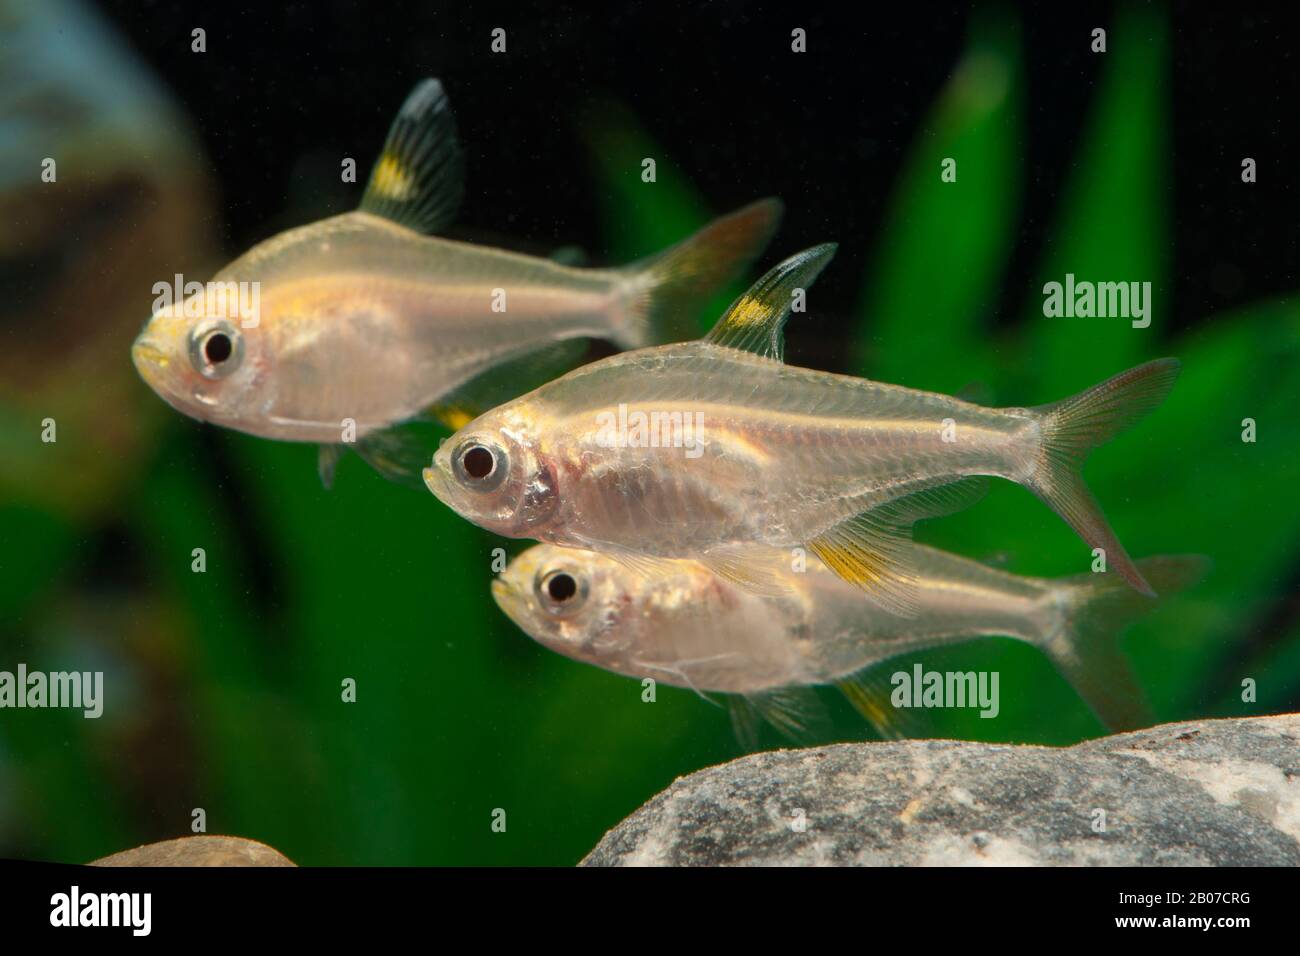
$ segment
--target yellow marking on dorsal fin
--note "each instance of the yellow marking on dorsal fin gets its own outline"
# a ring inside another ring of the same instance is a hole
[[[451,221],[459,207],[463,192],[463,157],[447,97],[440,83],[433,78],[418,83],[408,96],[392,125],[380,157],[372,171],[359,209],[425,234],[434,233]]]
[[[713,344],[745,351],[781,361],[783,352],[782,328],[794,304],[794,295],[810,286],[836,253],[836,244],[828,243],[810,248],[791,257],[774,267],[731,305],[704,340]]]
[[[408,201],[415,195],[416,189],[414,178],[404,168],[399,157],[385,153],[379,160],[374,170],[371,188],[375,193],[397,201]]]

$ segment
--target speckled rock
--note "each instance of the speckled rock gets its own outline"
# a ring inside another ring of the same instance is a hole
[[[94,861],[89,865],[111,867],[291,867],[296,865],[276,850],[257,841],[235,837],[211,835],[197,835],[145,845],[117,853]]]
[[[609,832],[582,863],[588,865],[1300,865],[1300,715],[1170,724],[1059,749],[937,740],[849,744],[752,755],[681,778]]]

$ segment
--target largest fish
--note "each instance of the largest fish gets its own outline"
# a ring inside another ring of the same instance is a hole
[[[652,259],[621,269],[583,269],[542,258],[432,237],[456,215],[463,189],[463,160],[450,108],[441,83],[429,78],[413,89],[396,118],[358,210],[285,232],[257,245],[180,302],[161,302],[133,345],[132,356],[140,375],[163,399],[191,417],[271,439],[321,443],[322,477],[329,478],[337,449],[347,442],[383,471],[402,473],[386,428],[430,413],[455,424],[472,418],[461,409],[492,406],[476,397],[488,376],[517,385],[518,369],[497,375],[503,365],[542,358],[559,347],[589,337],[608,339],[623,349],[671,339],[670,323],[680,323],[742,271],[763,250],[780,216],[780,202],[766,199],[737,211]],[[418,484],[418,463],[410,475]]]
[[[1035,408],[988,408],[939,394],[785,365],[782,360],[782,323],[835,251],[824,244],[780,263],[732,306],[705,340],[628,352],[584,366],[469,423],[441,447],[423,476],[431,491],[463,516],[496,533],[605,552],[630,560],[692,557],[757,591],[781,586],[745,560],[746,546],[809,547],[837,574],[864,587],[882,606],[903,611],[913,603],[914,579],[903,543],[916,519],[953,510],[972,501],[985,474],[1017,481],[1044,499],[1139,592],[1153,594],[1083,483],[1080,466],[1090,450],[1156,406],[1170,390],[1179,364],[1168,358],[1131,369],[1074,397]]]

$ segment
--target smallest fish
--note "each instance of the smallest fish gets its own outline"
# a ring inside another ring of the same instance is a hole
[[[496,604],[529,636],[558,653],[623,675],[706,692],[729,693],[739,737],[753,741],[747,725],[755,715],[794,735],[804,730],[818,703],[808,687],[835,685],[884,736],[902,736],[912,719],[890,703],[890,684],[866,669],[896,656],[986,636],[1015,637],[1042,650],[1101,720],[1112,729],[1131,729],[1151,722],[1142,695],[1118,646],[1122,630],[1161,602],[1134,592],[1114,572],[1047,579],[1014,575],[947,552],[913,544],[911,560],[918,573],[917,614],[905,617],[863,600],[859,590],[810,557],[800,566],[785,549],[758,549],[746,556],[784,584],[779,594],[759,594],[739,586],[697,561],[682,559],[637,566],[600,553],[543,544],[522,552],[491,584]],[[1160,556],[1137,563],[1164,594],[1186,589],[1206,574],[1209,560],[1200,556]]]

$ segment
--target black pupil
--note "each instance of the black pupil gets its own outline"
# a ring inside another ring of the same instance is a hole
[[[219,364],[229,359],[232,353],[232,343],[229,337],[223,333],[215,333],[206,340],[204,348],[204,353],[208,361],[214,365]]]
[[[549,578],[546,585],[550,597],[558,603],[562,603],[570,599],[576,594],[577,586],[573,577],[565,573],[556,573]]]
[[[494,465],[494,456],[487,448],[477,446],[469,449],[463,455],[462,464],[466,474],[475,479],[481,479],[487,476],[492,472]]]

